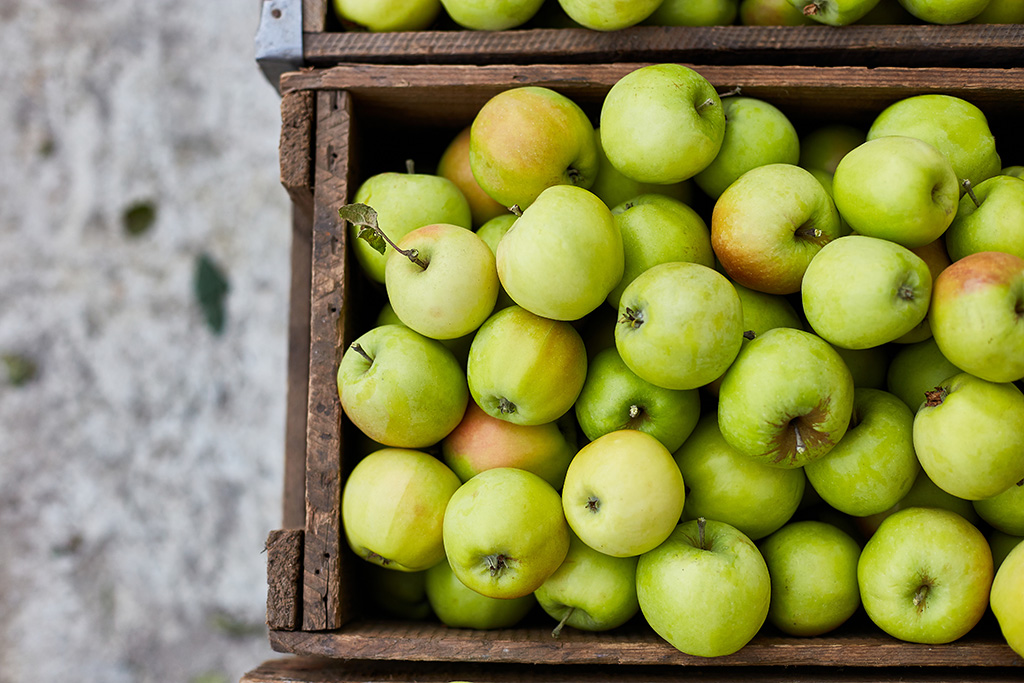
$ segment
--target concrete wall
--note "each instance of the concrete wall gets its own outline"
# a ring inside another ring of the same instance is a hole
[[[279,98],[256,67],[252,50],[259,3],[255,0],[0,0],[0,353],[7,361],[0,365],[0,681],[197,682],[233,681],[272,654],[264,631],[265,535],[279,524],[284,414],[289,231],[288,201],[278,182]],[[197,262],[205,254],[227,280],[224,329],[218,334],[209,326],[193,291]]]

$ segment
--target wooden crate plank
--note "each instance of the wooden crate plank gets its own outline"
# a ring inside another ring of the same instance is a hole
[[[340,499],[341,493],[341,432],[342,412],[336,386],[336,372],[343,345],[347,300],[345,296],[346,268],[346,236],[336,210],[348,195],[349,173],[351,168],[349,134],[351,118],[351,99],[345,92],[322,92],[317,95],[317,121],[315,167],[315,203],[312,238],[312,271],[310,305],[310,345],[306,469],[306,522],[305,527],[303,628],[312,631],[335,628],[342,622]]]
[[[270,532],[266,544],[268,576],[267,613],[267,624],[270,629],[279,630],[293,630],[299,627],[301,620],[302,530],[275,530]]]
[[[551,637],[549,628],[525,628],[490,631],[451,629],[433,623],[357,622],[330,633],[270,632],[273,649],[301,655],[337,658],[418,661],[559,664],[572,664],[775,667],[811,666],[844,667],[1018,667],[1019,674],[1024,663],[995,632],[971,634],[956,642],[937,646],[903,642],[879,633],[850,633],[812,638],[760,635],[735,654],[723,657],[704,658],[687,655],[675,649],[649,629],[592,633],[563,631],[557,641]]]
[[[279,146],[280,180],[295,206],[311,220],[313,204],[313,167],[312,152],[314,148],[315,96],[311,91],[283,93],[281,103],[281,114],[282,122]]]
[[[447,683],[455,680],[497,683],[652,683],[676,683],[683,680],[705,683],[776,683],[782,679],[787,683],[877,683],[889,681],[908,683],[1015,683],[1020,681],[1019,671],[1002,669],[975,670],[968,672],[958,669],[934,668],[923,670],[903,670],[887,675],[876,669],[848,669],[832,670],[822,667],[788,668],[783,679],[775,672],[753,671],[749,668],[712,667],[686,670],[685,677],[678,667],[623,667],[612,670],[607,667],[575,666],[456,664],[440,664],[428,666],[419,663],[342,661],[317,658],[293,657],[267,661],[242,678],[242,683],[338,683],[346,682],[375,683]]]
[[[311,238],[313,215],[313,169],[312,156],[314,147],[315,93],[306,91],[283,94],[281,104],[282,125],[279,144],[280,178],[292,201],[291,281],[290,286],[284,480],[282,510],[283,528],[302,528],[305,522],[305,481],[306,429],[308,401],[310,325]]]
[[[323,33],[326,29],[326,20],[328,9],[328,0],[302,0],[303,24],[303,31],[310,34]],[[305,36],[303,41],[308,40],[308,36]]]
[[[847,26],[840,29],[824,26],[769,26],[660,27],[637,26],[610,33],[580,29],[526,29],[506,31],[427,31],[381,34],[358,32],[324,32],[305,36],[304,59],[314,66],[329,66],[343,62],[459,64],[540,63],[600,63],[608,61],[694,61],[717,64],[757,64],[945,66],[1017,66],[1024,46],[1024,25],[976,25],[967,24],[952,26],[925,25]]]

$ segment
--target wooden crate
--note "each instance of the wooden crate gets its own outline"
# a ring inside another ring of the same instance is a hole
[[[279,652],[346,660],[594,666],[603,665],[686,666],[692,670],[741,668],[788,680],[795,667],[845,671],[851,668],[879,669],[870,676],[891,680],[910,671],[931,670],[928,680],[987,680],[1006,667],[1018,681],[1024,674],[1024,661],[1004,644],[991,613],[964,639],[940,647],[899,642],[874,627],[861,612],[838,632],[815,638],[788,637],[766,625],[755,639],[735,655],[711,659],[688,656],[668,645],[638,618],[613,632],[589,633],[567,630],[553,640],[550,621],[536,614],[519,628],[486,632],[448,628],[436,622],[407,622],[375,618],[361,605],[358,574],[363,563],[347,548],[340,524],[340,492],[355,455],[346,452],[353,435],[340,406],[334,379],[342,352],[375,314],[374,293],[349,257],[346,232],[337,214],[365,177],[383,170],[401,170],[407,157],[429,165],[490,96],[507,88],[539,84],[564,92],[595,117],[607,89],[641,64],[606,65],[414,66],[349,65],[286,74],[283,83],[281,155],[282,181],[295,202],[291,352],[284,524],[268,538],[268,621],[271,645]],[[949,93],[972,101],[987,112],[1006,164],[1021,163],[1024,147],[1018,122],[1024,107],[1024,68],[1000,69],[725,66],[693,66],[722,91],[739,86],[744,94],[770,101],[787,113],[800,130],[835,120],[866,126],[887,104],[917,93]]]
[[[602,32],[576,28],[522,28],[500,31],[434,30],[394,33],[347,32],[340,30],[328,0],[303,0],[303,54],[306,64],[321,67],[348,62],[407,64],[422,63],[445,64],[592,63],[648,61],[679,61],[709,64],[769,64],[893,66],[961,66],[1011,67],[1020,65],[1024,41],[1024,25],[995,25],[965,24],[950,26],[910,24],[904,25],[798,26],[632,27],[618,31]]]

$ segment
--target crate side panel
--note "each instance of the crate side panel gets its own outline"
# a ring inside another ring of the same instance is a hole
[[[267,624],[270,629],[293,630],[301,626],[302,530],[277,530],[270,532],[266,543],[268,582],[267,607]]]
[[[347,314],[346,285],[346,235],[336,210],[347,197],[349,185],[351,100],[343,91],[318,93],[315,168],[315,200],[312,240],[312,273],[310,293],[310,344],[306,471],[306,512],[304,566],[304,629],[313,631],[334,628],[342,624],[344,608],[340,578],[342,568],[340,514],[342,445],[341,441],[342,411],[336,387],[336,374],[342,347]]]
[[[303,31],[306,33],[322,33],[326,31],[327,26],[328,0],[302,0],[303,24]],[[308,41],[308,36],[303,39]]]

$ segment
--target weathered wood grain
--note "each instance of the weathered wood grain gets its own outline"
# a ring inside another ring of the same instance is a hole
[[[639,61],[680,61],[713,64],[771,64],[893,66],[974,66],[1007,67],[1020,65],[1024,41],[1024,25],[992,25],[968,24],[951,26],[928,25],[796,26],[632,27],[618,31],[604,32],[565,28],[545,28],[502,31],[425,31],[398,33],[314,32],[304,35],[304,56],[307,63],[317,66],[362,62],[409,64],[597,63]]]
[[[451,629],[435,623],[358,621],[329,633],[271,632],[271,643],[275,650],[309,656],[366,660],[558,664],[587,665],[640,665],[768,667],[820,666],[827,667],[1017,667],[1018,677],[1024,662],[993,631],[971,634],[958,641],[938,646],[900,642],[878,631],[846,633],[809,638],[760,635],[735,654],[716,658],[702,658],[681,653],[648,628],[621,629],[600,633],[564,631],[556,641],[548,628],[524,628],[490,631]]]
[[[310,91],[283,93],[280,106],[282,123],[279,144],[280,181],[295,206],[311,220],[313,205],[313,153],[315,114],[315,95]]]
[[[266,544],[268,581],[267,606],[267,626],[273,630],[293,630],[301,626],[302,530],[276,530],[270,532]]]
[[[684,680],[700,683],[837,683],[883,683],[890,680],[908,683],[1015,683],[1020,680],[1020,670],[990,669],[965,671],[961,669],[937,668],[882,673],[876,668],[829,669],[821,667],[787,668],[783,677],[776,671],[729,667],[687,668],[684,676],[678,667],[643,667],[553,666],[522,664],[489,665],[484,664],[379,662],[325,660],[318,658],[295,657],[265,662],[242,678],[242,683],[446,683],[450,681],[488,681],[492,683],[672,683]]]
[[[302,0],[303,24],[303,32],[309,34],[317,34],[325,31],[327,24],[326,20],[328,9],[328,0]]]
[[[337,211],[348,195],[350,160],[349,127],[351,119],[351,99],[346,92],[326,92],[317,93],[316,113],[315,196],[312,241],[312,270],[310,304],[310,336],[306,474],[306,522],[305,527],[303,628],[311,631],[335,628],[342,622],[340,512],[342,457],[341,430],[342,412],[336,386],[336,373],[343,345],[346,314],[346,236]]]

